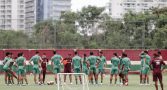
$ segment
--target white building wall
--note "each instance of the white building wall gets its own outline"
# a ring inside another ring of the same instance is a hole
[[[24,10],[25,12],[24,3],[25,5],[24,0],[0,0],[0,29],[5,30],[25,30],[25,24],[24,22],[25,18],[25,14]],[[20,7],[20,2],[22,2],[21,6],[23,7]],[[19,11],[21,10],[22,12]],[[21,23],[20,21],[21,19]],[[21,15],[23,16],[20,16]]]
[[[167,7],[167,0],[110,0],[110,2],[108,3],[106,8],[108,12],[111,16],[113,18],[122,18],[124,14],[128,12],[129,11],[138,12],[149,11],[150,9],[151,8],[156,7],[160,8],[165,7]]]
[[[16,16],[18,16],[18,6],[17,8],[18,4],[18,0],[12,0],[12,4],[11,2],[12,10],[11,8],[12,14],[12,25],[11,26],[12,30],[19,28],[17,27],[18,23],[17,21],[20,19]]]
[[[48,7],[51,8],[47,10],[49,10],[48,13],[48,17],[44,18],[47,19],[51,19],[58,20],[60,17],[62,12],[69,11],[71,10],[71,0],[49,0],[50,2],[50,4],[48,4]]]
[[[36,1],[38,0],[25,0],[25,28],[27,32],[31,32],[33,27],[36,23]]]

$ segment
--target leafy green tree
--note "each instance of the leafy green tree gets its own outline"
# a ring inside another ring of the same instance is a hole
[[[0,44],[0,48],[4,49],[5,48],[27,48],[27,47],[28,41],[27,43],[28,39],[28,36],[24,33],[20,31],[6,30],[0,30],[0,42],[1,40]]]

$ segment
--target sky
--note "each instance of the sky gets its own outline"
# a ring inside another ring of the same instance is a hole
[[[101,7],[106,6],[106,2],[107,3],[110,1],[108,0],[72,0],[72,11],[76,11],[81,10],[82,7],[90,5]]]

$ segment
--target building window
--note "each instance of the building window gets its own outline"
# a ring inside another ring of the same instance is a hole
[[[11,15],[7,15],[7,18],[11,18]]]
[[[20,18],[24,18],[24,15],[19,15]]]
[[[167,2],[167,0],[159,0],[162,2]]]
[[[24,4],[24,0],[20,0],[20,4]]]
[[[7,10],[7,13],[11,13],[12,11],[11,10]]]
[[[24,28],[24,25],[19,25],[19,28]]]
[[[20,13],[24,13],[24,10],[19,10]]]
[[[5,0],[7,4],[8,2],[8,4],[11,3],[11,0]]]
[[[7,8],[11,8],[11,5],[7,5]]]

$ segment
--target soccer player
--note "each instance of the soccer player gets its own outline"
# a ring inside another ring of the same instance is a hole
[[[61,60],[63,60],[62,56],[56,53],[58,52],[54,51],[53,50],[54,57],[53,55],[51,59],[51,63],[53,70],[54,75],[55,73],[55,81],[57,85],[57,74],[61,72],[60,68],[61,70],[60,66],[61,68]]]
[[[4,66],[5,64],[9,59],[10,61],[10,53],[8,52],[7,51],[6,56],[3,61]],[[5,73],[5,84],[8,84],[8,76],[6,72]]]
[[[41,66],[42,68],[41,75],[42,73],[41,77],[42,75],[41,80],[42,78],[42,83],[45,84],[45,79],[47,68],[48,60],[45,53],[43,53],[42,58]]]
[[[150,66],[153,71],[153,81],[155,82],[155,86],[156,90],[158,90],[158,79],[159,81],[161,86],[161,90],[164,90],[163,86],[162,77],[162,72],[164,69],[165,64],[163,60],[161,59],[159,59],[159,55],[155,54],[154,55],[154,60],[152,60],[150,64],[152,64]]]
[[[120,60],[118,57],[117,53],[112,54],[115,56],[111,58],[111,65],[112,63],[111,71],[110,80],[110,84],[112,84],[112,79],[114,75],[115,77],[115,85],[117,82],[117,77],[119,72],[119,68]]]
[[[123,85],[126,85],[127,87],[128,83],[128,71],[129,73],[131,63],[129,58],[128,58],[126,53],[123,53],[122,56],[123,57],[122,60],[122,68],[121,68],[123,76]]]
[[[101,79],[101,84],[103,84],[103,76],[105,72],[105,70],[104,69],[107,64],[105,56],[104,57],[103,52],[98,53],[100,54],[99,57],[100,61],[98,67],[98,71],[97,69],[98,73],[98,76],[100,73]],[[97,78],[98,80],[98,77]]]
[[[15,65],[16,56],[14,59],[13,54],[12,52],[11,54],[11,58],[12,58],[14,62],[12,66],[11,65],[11,70],[15,73],[18,71],[15,69],[16,68]],[[14,79],[13,75],[9,74],[9,80],[11,84],[14,84]]]
[[[67,62],[65,63],[64,64],[64,73],[72,73],[72,58],[71,54],[68,54],[68,57],[62,60],[64,61],[61,62]],[[72,75],[69,75],[70,84],[72,84]],[[64,75],[64,83],[66,83],[66,75]]]
[[[6,74],[5,75],[7,76],[5,77],[5,82],[7,85],[10,84],[9,81],[11,82],[10,80],[11,80],[12,75],[13,77],[15,77],[16,79],[18,79],[15,73],[12,71],[12,67],[14,63],[13,59],[11,57],[12,56],[12,53],[6,53],[7,56],[6,59],[4,60],[4,66],[3,66],[3,69],[5,71]],[[8,82],[7,82],[7,79],[8,79]],[[6,79],[6,78],[8,78]],[[10,80],[9,79],[10,79]]]
[[[33,69],[34,79],[34,83],[37,84],[38,84],[37,80],[37,75],[39,75],[39,79],[38,77],[39,80],[38,80],[41,84],[42,83],[40,75],[41,71],[41,62],[42,60],[40,56],[39,57],[39,53],[37,50],[36,53],[30,60],[29,62],[32,66],[33,65]],[[33,64],[32,63],[33,61]]]
[[[144,64],[144,69],[142,73],[142,79],[144,79],[144,82],[147,86],[148,84],[149,86],[149,78],[150,66],[149,68],[150,64],[151,58],[148,54],[148,51],[144,51],[145,57],[143,64]],[[147,79],[147,85],[146,82],[146,81]]]
[[[140,74],[140,85],[143,85],[144,84],[144,80],[142,78],[142,73],[144,69],[144,61],[145,57],[144,59],[145,56],[143,51],[139,56],[140,56],[141,62],[140,67],[141,65]]]
[[[82,62],[82,72],[86,74],[87,76],[89,72],[88,70],[90,69],[88,69],[87,56],[88,55],[84,54]]]
[[[25,70],[26,63],[26,59],[23,55],[23,53],[19,53],[18,56],[19,56],[16,60],[16,65],[18,69],[17,74],[18,72],[18,84],[24,85],[23,84],[23,78],[26,82],[27,85],[28,83],[26,76],[26,68]]]
[[[74,72],[75,73],[81,73],[82,67],[82,60],[80,56],[79,57],[77,52],[75,52],[75,55],[72,59],[72,64]],[[78,75],[77,75],[75,75],[75,80],[77,85],[78,83],[77,77]],[[81,76],[80,74],[79,77],[80,83],[82,84]]]
[[[121,68],[122,68],[122,56],[120,56],[118,57],[120,61],[119,66],[119,83],[122,84],[124,83],[122,83],[123,81],[123,76]]]
[[[91,79],[89,79],[93,85],[93,77],[94,75],[95,83],[98,84],[97,77],[97,67],[99,63],[100,62],[98,57],[93,54],[95,53],[91,52],[90,51],[90,56],[88,57],[88,61],[87,62],[89,63],[90,73],[89,72],[90,77],[89,78]]]

